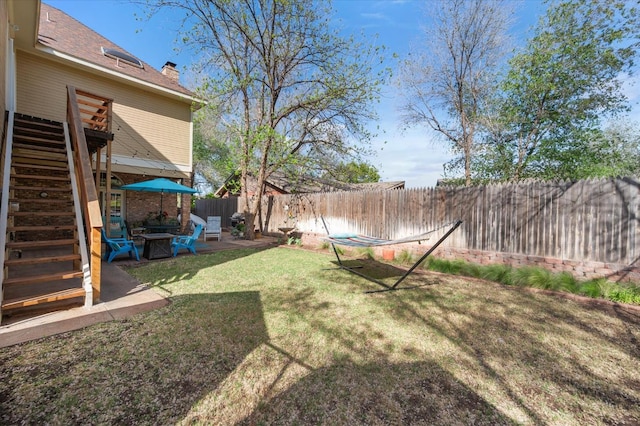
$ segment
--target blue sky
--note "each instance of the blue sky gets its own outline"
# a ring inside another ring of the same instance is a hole
[[[187,52],[175,52],[176,29],[179,22],[170,14],[162,14],[150,20],[139,20],[135,17],[145,15],[140,6],[121,0],[49,0],[44,2],[63,11],[159,70],[168,61],[176,63],[181,70],[193,61]],[[451,158],[448,148],[437,142],[432,134],[424,128],[414,128],[404,132],[400,130],[394,89],[389,86],[380,102],[378,112],[381,119],[376,123],[371,123],[371,129],[379,128],[379,136],[374,139],[372,147],[376,154],[368,160],[379,170],[383,181],[405,181],[408,188],[434,186],[443,173],[443,164]],[[410,47],[418,42],[425,24],[424,9],[429,6],[429,1],[397,0],[333,0],[337,18],[346,31],[363,32],[368,36],[377,36],[378,43],[385,45],[389,51],[404,57]],[[518,40],[524,40],[527,32],[544,10],[543,4],[536,0],[513,1],[518,12],[512,35]]]

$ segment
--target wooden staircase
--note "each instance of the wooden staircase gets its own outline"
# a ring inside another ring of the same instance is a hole
[[[63,124],[15,113],[13,132],[13,147],[11,159],[8,213],[1,309],[2,315],[12,315],[45,310],[54,310],[70,304],[84,304],[86,292],[83,286],[83,273],[79,247],[78,228],[72,192],[72,183],[68,161]]]

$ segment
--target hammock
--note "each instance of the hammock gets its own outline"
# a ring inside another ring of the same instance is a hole
[[[391,245],[413,242],[419,242],[428,240],[431,236],[432,233],[436,232],[439,228],[422,234],[394,240],[381,239],[364,235],[353,234],[347,233],[331,234],[322,239],[331,243],[336,244],[354,247],[369,247]]]
[[[385,291],[397,290],[400,283],[410,274],[443,242],[462,224],[461,220],[446,224],[425,233],[419,235],[393,240],[382,239],[363,235],[347,233],[337,234],[330,234],[324,218],[321,216],[322,221],[328,236],[322,239],[331,243],[333,250],[338,262],[339,268],[348,271],[385,287]],[[416,262],[412,265],[410,269],[391,286],[379,280],[356,271],[354,267],[349,267],[343,264],[335,244],[354,247],[366,247],[381,246],[423,241],[429,239],[434,232],[446,227],[450,227],[446,233]],[[403,287],[406,288],[414,288],[412,287]],[[367,291],[370,293],[375,291]]]

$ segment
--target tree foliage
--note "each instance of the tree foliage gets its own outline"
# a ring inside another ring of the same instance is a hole
[[[380,176],[377,169],[373,166],[365,162],[361,162],[351,161],[352,162],[338,164],[335,168],[327,173],[328,177],[339,182],[352,183],[374,183],[380,181]]]
[[[509,71],[503,83],[489,138],[476,164],[476,173],[479,178],[495,180],[517,180],[526,178],[577,177],[599,176],[607,167],[613,174],[618,169],[606,166],[606,159],[622,155],[629,145],[618,151],[619,144],[601,129],[604,119],[617,116],[629,108],[623,89],[623,80],[633,68],[638,46],[640,31],[637,6],[619,0],[566,0],[550,4],[545,15],[538,22],[535,33],[523,51],[511,58]]]
[[[497,0],[448,0],[430,3],[429,25],[426,34],[424,47],[416,49],[404,63],[401,73],[400,83],[404,97],[401,109],[405,126],[426,125],[439,134],[460,157],[453,165],[461,165],[467,184],[471,182],[471,169],[472,157],[481,132],[488,100],[496,89],[496,76],[505,53],[506,35],[510,20],[511,10],[509,2]]]
[[[360,150],[364,145],[349,145],[345,141],[356,140],[366,142],[370,136],[363,125],[376,116],[371,106],[379,95],[379,85],[385,77],[385,70],[374,70],[382,60],[379,50],[350,38],[345,38],[332,28],[330,4],[324,1],[292,0],[151,0],[154,7],[173,7],[185,13],[183,41],[195,50],[201,60],[199,90],[215,111],[219,141],[233,147],[241,173],[242,196],[245,202],[245,220],[250,224],[260,208],[261,198],[248,192],[248,179],[253,175],[261,189],[271,173],[292,162],[303,165],[325,152],[342,155]],[[250,226],[247,232],[252,239],[253,230]]]
[[[211,121],[206,120],[202,119],[196,121],[194,128],[193,143],[193,156],[194,172],[201,183],[214,191],[222,185],[228,177],[238,169],[237,157],[234,155],[233,146],[225,142],[216,131],[215,126],[211,126]]]

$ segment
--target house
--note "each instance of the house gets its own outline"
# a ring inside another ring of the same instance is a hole
[[[0,102],[6,117],[2,147],[3,152],[0,239],[0,261],[5,269],[0,281],[0,316],[34,307],[39,308],[81,302],[87,307],[100,298],[101,218],[115,216],[135,221],[141,220],[160,203],[158,193],[122,191],[121,185],[159,177],[164,177],[191,187],[192,179],[192,112],[197,100],[191,92],[180,85],[177,66],[169,61],[159,71],[61,11],[37,0],[0,0]],[[163,209],[175,217],[180,207],[184,222],[189,217],[190,196],[170,197],[165,195]],[[56,250],[56,254],[44,253],[44,248]]]
[[[405,181],[374,182],[368,183],[348,183],[309,176],[301,176],[295,179],[289,177],[281,172],[275,172],[266,180],[263,195],[279,195],[295,193],[316,193],[342,191],[369,191],[384,190],[405,189]],[[221,198],[239,195],[238,174],[234,174],[227,179],[224,184],[215,191],[214,195]],[[249,177],[248,192],[250,197],[257,193],[257,181],[254,177]]]

